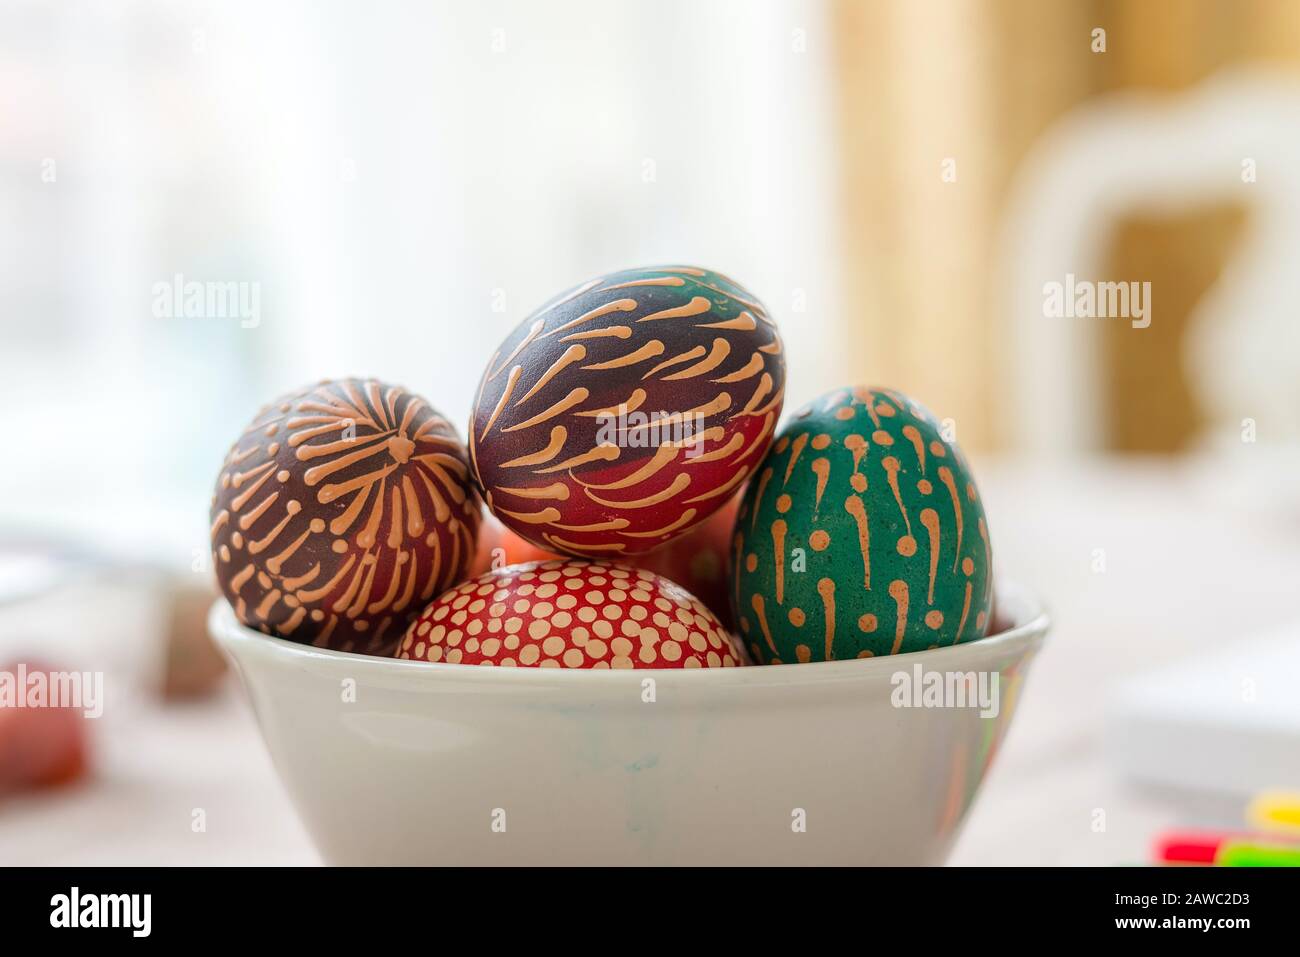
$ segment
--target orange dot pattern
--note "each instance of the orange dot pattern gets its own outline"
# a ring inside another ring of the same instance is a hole
[[[744,663],[743,654],[717,618],[696,598],[671,581],[644,569],[584,559],[562,559],[516,565],[488,572],[441,595],[412,623],[397,648],[396,658],[467,665],[583,669],[660,669],[733,667]]]
[[[777,438],[742,500],[733,534],[733,578],[731,592],[739,629],[755,662],[774,663],[897,654],[984,637],[992,595],[992,559],[987,522],[967,461],[941,423],[918,403],[893,389],[837,389],[800,410]]]

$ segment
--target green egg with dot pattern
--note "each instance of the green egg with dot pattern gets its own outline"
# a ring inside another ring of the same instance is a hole
[[[836,660],[913,652],[983,638],[988,630],[992,595],[991,544],[982,502],[967,461],[933,414],[909,397],[892,389],[859,387],[833,390],[796,412],[781,432],[747,486],[732,537],[731,598],[744,643],[757,662],[768,664]]]

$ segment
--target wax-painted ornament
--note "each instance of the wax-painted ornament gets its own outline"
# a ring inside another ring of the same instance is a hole
[[[778,437],[745,493],[733,535],[732,598],[746,646],[764,663],[817,661],[909,652],[981,638],[986,634],[991,602],[991,550],[985,514],[969,466],[955,443],[947,440],[933,415],[909,397],[888,389],[855,388],[834,390],[799,411]]]
[[[509,566],[485,573],[441,595],[411,625],[397,649],[396,657],[452,664],[597,669],[730,667],[744,663],[742,654],[727,631],[700,601],[669,580],[643,569],[600,561],[568,558]]]
[[[734,496],[718,511],[683,534],[653,552],[629,556],[623,560],[627,565],[648,570],[679,584],[702,602],[729,630],[733,630],[733,621],[728,592],[729,581],[730,543],[740,496]],[[537,547],[501,524],[494,516],[488,512],[480,529],[479,544],[470,576],[474,577],[492,569],[532,561],[553,560],[564,556]]]
[[[370,379],[346,379],[301,389],[264,407],[232,447],[221,470],[211,508],[213,559],[219,585],[242,623],[280,637],[339,650],[389,655],[410,621],[431,598],[461,580],[473,556],[481,506],[471,481],[466,453],[453,428],[427,401],[401,388]]]
[[[740,500],[736,495],[709,518],[693,527],[689,532],[648,554],[630,557],[627,563],[652,571],[681,585],[702,601],[729,630],[735,629],[728,588],[729,583],[730,541]]]
[[[477,477],[492,513],[519,535],[541,548],[577,555],[616,557],[650,551],[704,521],[737,491],[766,451],[781,411],[785,374],[781,340],[764,307],[746,290],[719,273],[691,267],[658,267],[625,270],[588,281],[566,292],[523,321],[494,354],[481,381],[471,421],[470,450]]]
[[[473,578],[486,572],[512,565],[535,561],[553,560],[565,557],[557,553],[543,549],[523,539],[506,527],[488,511],[480,527],[476,554],[466,577]]]

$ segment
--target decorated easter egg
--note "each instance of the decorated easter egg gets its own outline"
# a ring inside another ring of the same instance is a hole
[[[894,654],[978,639],[986,635],[991,603],[991,553],[989,533],[979,494],[964,455],[943,434],[933,415],[910,398],[893,390],[856,388],[833,391],[799,411],[777,439],[744,495],[733,537],[732,598],[743,638],[756,659],[765,663],[817,661]]]
[[[484,516],[479,530],[478,547],[467,577],[475,577],[488,571],[511,565],[534,561],[552,560],[562,558],[560,554],[540,548],[521,538],[488,512]]]
[[[651,553],[629,557],[628,564],[649,570],[680,584],[704,603],[729,630],[735,630],[729,596],[730,544],[741,496],[733,496],[722,508],[683,535]]]
[[[769,446],[785,393],[782,342],[764,307],[747,291],[721,274],[691,267],[633,268],[597,278],[567,291],[524,320],[493,355],[481,381],[471,421],[470,450],[475,473],[492,513],[520,536],[542,548],[577,555],[612,557],[647,552],[702,522],[739,489]]]
[[[605,562],[572,558],[510,566],[488,572],[442,594],[412,623],[399,645],[396,657],[457,664],[600,669],[725,667],[743,664],[743,654],[713,614],[697,599],[676,584],[649,571]]]
[[[722,508],[684,534],[652,552],[628,556],[624,560],[627,565],[651,571],[679,584],[702,601],[729,631],[734,630],[729,595],[730,542],[741,497],[733,496]],[[561,554],[539,548],[505,527],[489,511],[480,527],[479,542],[470,576],[508,565],[562,558]]]
[[[481,506],[470,479],[466,453],[453,428],[426,400],[401,388],[373,380],[347,379],[319,384],[288,395],[263,408],[232,447],[221,470],[211,508],[213,559],[219,585],[242,623],[280,637],[340,650],[389,655],[409,622],[431,598],[462,579],[474,553]]]

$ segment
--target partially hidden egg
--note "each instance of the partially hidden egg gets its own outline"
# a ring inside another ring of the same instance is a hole
[[[646,570],[607,562],[571,558],[509,566],[488,572],[442,594],[412,623],[398,647],[396,657],[451,664],[597,669],[729,667],[744,663],[743,654],[720,622],[699,600],[674,583]]]
[[[467,577],[476,577],[488,571],[511,565],[534,561],[551,560],[564,557],[558,553],[543,549],[523,539],[500,523],[491,513],[487,512],[480,527],[477,551]]]
[[[734,621],[729,599],[729,583],[730,543],[741,498],[737,495],[706,520],[696,525],[685,534],[651,553],[631,557],[628,563],[654,572],[679,584],[701,600],[729,630],[734,630]]]
[[[758,662],[789,663],[895,654],[979,639],[987,633],[991,601],[991,545],[982,502],[966,460],[954,442],[947,440],[933,415],[909,397],[890,389],[851,388],[833,391],[800,410],[782,431],[745,493],[733,535],[732,599],[744,640]]]
[[[219,476],[211,508],[213,561],[219,585],[243,624],[286,639],[347,651],[389,656],[409,623],[433,597],[460,581],[473,557],[482,506],[470,479],[467,454],[453,427],[422,398],[402,388],[370,379],[346,379],[301,389],[264,406],[229,451]]]
[[[734,630],[729,597],[729,581],[730,543],[740,499],[738,495],[730,498],[724,506],[705,520],[653,552],[628,556],[622,560],[628,565],[649,570],[680,585],[704,603],[728,630]],[[564,556],[541,549],[520,537],[488,513],[480,529],[478,548],[470,575],[475,576],[491,569],[532,561],[551,560]]]
[[[650,551],[703,521],[740,488],[770,444],[784,396],[785,373],[782,341],[767,311],[751,293],[719,273],[692,267],[654,267],[625,270],[590,280],[562,294],[523,321],[494,354],[482,378],[471,418],[470,451],[476,475],[491,511],[518,535],[544,549],[570,554],[613,558]]]

